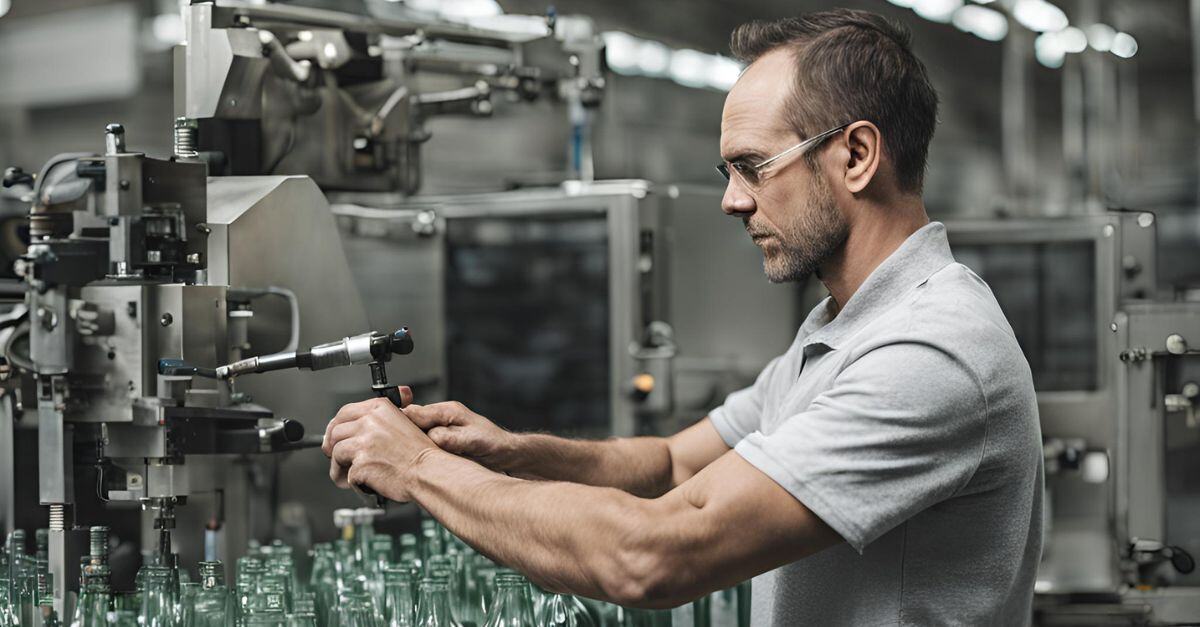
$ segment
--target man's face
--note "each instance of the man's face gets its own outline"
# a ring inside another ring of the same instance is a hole
[[[823,173],[819,158],[815,169],[806,164],[803,157],[793,153],[770,165],[760,176],[757,184],[750,183],[733,171],[721,204],[724,212],[742,219],[748,233],[764,253],[764,270],[769,280],[776,283],[803,280],[818,270],[845,242],[850,227],[836,203],[830,182]],[[793,60],[789,51],[777,50],[760,57],[743,74],[728,95],[722,116],[721,155],[728,162],[739,160],[756,165],[802,141],[787,122],[786,109],[793,85]],[[822,146],[816,146],[811,154],[818,155]]]

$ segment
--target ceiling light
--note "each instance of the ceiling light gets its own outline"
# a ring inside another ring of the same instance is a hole
[[[1067,27],[1069,23],[1067,16],[1061,9],[1045,0],[1017,0],[1012,10],[1013,16],[1019,23],[1031,30],[1039,32],[1055,32]]]
[[[935,22],[944,23],[949,23],[955,11],[963,6],[964,0],[917,0],[912,4],[912,9],[921,17]]]
[[[728,91],[732,88],[740,76],[744,68],[741,63],[727,57],[719,56],[715,56],[711,58],[711,66],[709,72],[708,86],[718,90]]]
[[[1119,32],[1114,35],[1111,46],[1112,53],[1122,58],[1131,58],[1138,52],[1138,45],[1135,39],[1129,34],[1123,32]]]
[[[904,8],[912,8],[916,0],[887,0],[892,4]]]
[[[1055,35],[1064,51],[1068,53],[1081,53],[1088,47],[1087,37],[1081,29],[1069,25],[1068,27],[1054,34]]]
[[[952,19],[954,26],[963,31],[972,34],[989,41],[1001,41],[1008,33],[1008,20],[1002,13],[985,7],[974,5],[968,5],[962,7],[955,12]]]
[[[626,33],[618,31],[609,31],[602,34],[605,47],[605,58],[610,69],[619,74],[634,74],[638,68],[638,55],[640,47],[640,40]]]
[[[1094,50],[1101,52],[1107,52],[1111,50],[1113,40],[1117,32],[1110,26],[1101,23],[1097,23],[1087,27],[1086,33],[1089,44]]]
[[[1056,33],[1045,33],[1038,36],[1035,42],[1035,56],[1042,65],[1052,68],[1058,68],[1062,66],[1065,59],[1066,52],[1058,38]]]
[[[10,11],[11,7],[11,0],[0,0],[0,17],[2,17]]]
[[[699,87],[708,85],[710,67],[709,56],[696,50],[686,49],[673,51],[670,58],[669,73],[672,80],[678,84],[690,87]]]
[[[661,76],[666,74],[670,66],[672,57],[671,50],[662,43],[647,40],[640,43],[638,49],[637,65],[641,73],[648,76]]]

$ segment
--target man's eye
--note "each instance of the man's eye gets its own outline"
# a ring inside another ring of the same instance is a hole
[[[752,166],[743,162],[736,162],[731,164],[739,173],[741,175],[749,180],[753,180],[757,178],[757,170]]]

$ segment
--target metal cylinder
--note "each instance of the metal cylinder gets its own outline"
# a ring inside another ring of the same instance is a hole
[[[89,552],[93,564],[107,564],[109,542],[108,537],[109,531],[109,527],[105,526],[92,526],[89,530]]]
[[[176,158],[183,159],[195,159],[198,155],[198,126],[196,120],[184,117],[179,117],[174,120],[174,142],[173,151]]]

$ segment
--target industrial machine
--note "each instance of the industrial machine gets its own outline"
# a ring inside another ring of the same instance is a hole
[[[1192,481],[1200,438],[1194,414],[1200,363],[1188,343],[1196,341],[1199,305],[1160,295],[1156,274],[1157,256],[1154,214],[1145,212],[1118,212],[1054,219],[965,220],[946,223],[955,258],[987,280],[1010,321],[1032,368],[1044,440],[1046,471],[1045,545],[1036,587],[1040,624],[1131,624],[1186,622],[1200,616],[1200,582],[1193,570],[1200,520],[1195,514],[1200,492]]]
[[[604,86],[600,44],[586,20],[551,16],[510,20],[505,30],[473,27],[385,6],[370,16],[271,4],[197,1],[181,4],[187,42],[175,51],[174,155],[158,159],[131,150],[118,123],[106,128],[103,152],[60,154],[34,176],[14,167],[6,172],[5,185],[30,200],[29,247],[15,265],[21,280],[3,290],[11,302],[0,324],[5,359],[0,376],[10,377],[0,404],[1,512],[7,528],[49,525],[49,584],[58,616],[69,616],[85,525],[133,515],[143,546],[160,560],[225,559],[252,539],[276,531],[274,506],[294,493],[303,493],[316,511],[343,505],[319,465],[288,454],[313,444],[338,405],[374,394],[396,396],[384,364],[414,347],[407,331],[368,333],[363,299],[352,275],[323,191],[342,189],[391,195],[413,194],[421,183],[420,146],[431,137],[425,122],[436,115],[489,116],[497,96],[519,103],[549,96],[569,104],[573,165],[580,176],[590,176],[587,122]],[[324,370],[353,363],[369,366],[371,379],[357,369]],[[47,508],[28,510],[30,500]]]

